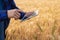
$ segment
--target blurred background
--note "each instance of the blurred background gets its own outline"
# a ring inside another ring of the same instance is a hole
[[[8,29],[7,27],[5,34],[6,32],[6,38],[4,39],[9,40],[60,40],[60,0],[14,0],[18,8],[19,8],[26,12],[37,10],[39,10],[39,12],[38,16],[32,18],[28,20],[26,20],[22,22],[21,21],[20,19],[16,20],[15,20],[12,18],[8,27]]]

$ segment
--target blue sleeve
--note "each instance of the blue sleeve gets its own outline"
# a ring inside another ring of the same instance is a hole
[[[7,12],[6,10],[0,10],[0,21],[4,21],[8,19]]]
[[[16,5],[14,1],[15,0],[11,0],[11,3],[12,9],[19,9]]]

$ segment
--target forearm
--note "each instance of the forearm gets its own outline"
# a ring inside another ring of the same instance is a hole
[[[12,9],[19,9],[16,5],[14,1],[15,0],[12,0],[11,3]]]

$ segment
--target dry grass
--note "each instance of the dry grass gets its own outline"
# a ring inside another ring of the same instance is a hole
[[[28,11],[39,10],[39,15],[35,17],[30,19],[23,22],[22,22],[19,20],[17,20],[11,19],[9,26],[6,31],[6,40],[60,40],[60,0],[15,0],[16,3],[19,8],[27,12]]]

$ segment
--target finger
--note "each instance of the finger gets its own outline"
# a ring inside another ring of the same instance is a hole
[[[13,17],[16,19],[18,19],[18,17],[16,16]]]
[[[18,16],[15,12],[14,18],[18,18]]]
[[[20,16],[16,14],[16,17],[19,18],[20,18]]]
[[[18,12],[17,11],[15,15],[19,18],[20,18],[20,13]]]
[[[20,13],[18,12],[15,13],[19,16],[20,16]]]
[[[19,16],[16,12],[15,16],[18,18],[20,18],[20,14]]]
[[[26,16],[29,16],[33,14],[33,12],[28,12],[27,11]]]

